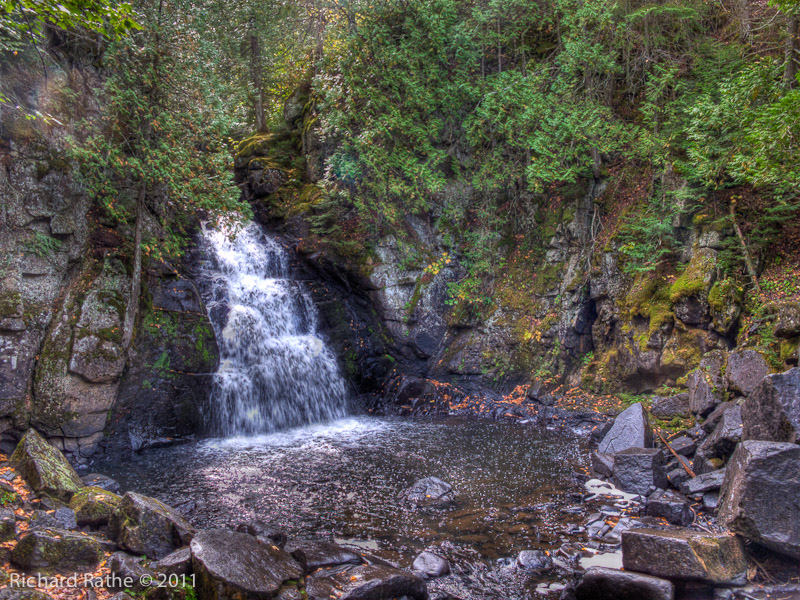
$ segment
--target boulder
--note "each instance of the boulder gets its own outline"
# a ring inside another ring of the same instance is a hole
[[[286,545],[288,538],[284,532],[260,520],[254,520],[244,523],[240,523],[236,528],[237,531],[251,535],[263,542],[275,545],[282,549]]]
[[[306,590],[309,600],[327,600],[332,597],[341,600],[390,600],[396,598],[407,598],[411,600],[428,600],[429,596],[424,580],[415,575],[392,567],[380,565],[355,566],[329,575],[325,573],[316,574],[307,579]]]
[[[667,478],[671,485],[677,489],[680,489],[681,484],[689,479],[689,475],[684,468],[679,466],[674,469],[670,470],[667,474]]]
[[[605,477],[613,477],[614,455],[608,454],[603,454],[596,452],[592,452],[591,456],[592,468],[598,475]]]
[[[63,572],[81,572],[92,571],[103,558],[103,550],[101,544],[95,538],[67,530],[57,529],[48,530],[33,530],[16,544],[12,552],[12,562],[23,569],[29,571],[34,570],[46,572],[56,571]]]
[[[691,496],[720,489],[725,478],[726,469],[722,469],[710,472],[689,479],[680,485],[680,490],[684,495]]]
[[[120,547],[136,555],[144,555],[152,559],[160,559],[177,549],[188,544],[195,531],[176,511],[155,499],[132,492],[128,492],[122,497],[109,522],[109,533],[117,542]]]
[[[150,565],[153,570],[159,573],[163,573],[169,575],[185,575],[191,573],[192,565],[192,559],[190,547],[186,547],[175,551]]]
[[[689,456],[695,453],[698,445],[697,441],[687,436],[681,436],[669,442],[673,450],[678,454],[682,456]]]
[[[429,477],[416,481],[413,485],[402,492],[400,497],[412,505],[437,508],[444,508],[452,505],[455,501],[456,494],[451,485],[435,477]]]
[[[16,535],[16,518],[14,512],[8,508],[0,508],[0,543],[15,539]]]
[[[613,454],[631,448],[650,448],[653,444],[653,433],[641,403],[635,403],[626,409],[617,416],[612,427],[602,440],[597,451],[602,454]]]
[[[653,398],[651,409],[651,413],[658,418],[669,419],[676,417],[687,417],[689,414],[689,393],[681,393],[672,396],[666,397],[657,396]]]
[[[674,588],[671,582],[651,576],[609,568],[593,566],[586,570],[575,590],[575,600],[674,600]]]
[[[120,590],[124,590],[129,589],[138,592],[145,590],[148,586],[142,584],[142,577],[147,576],[154,577],[154,572],[144,566],[141,558],[122,552],[116,552],[111,555],[108,562],[111,573],[119,577],[111,579],[112,584],[111,589]]]
[[[651,517],[662,518],[675,525],[682,526],[686,526],[692,523],[693,519],[693,514],[686,499],[670,491],[658,490],[648,497],[646,508],[646,515]]]
[[[800,336],[800,303],[794,302],[789,302],[778,305],[778,317],[774,332],[776,337],[789,339]]]
[[[730,460],[719,500],[718,519],[733,531],[778,552],[800,559],[800,450],[800,446],[791,443],[748,440],[739,445]]]
[[[687,383],[689,394],[689,405],[691,413],[706,417],[722,400],[723,387],[722,370],[725,363],[725,354],[719,350],[714,350],[703,357],[698,368],[688,374]]]
[[[117,495],[99,487],[86,487],[75,494],[72,498],[69,506],[74,511],[78,525],[87,525],[98,526],[107,524],[111,519],[112,515],[119,505],[121,499]]]
[[[701,474],[709,471],[708,466],[712,459],[721,459],[724,463],[733,452],[736,445],[741,441],[743,429],[741,407],[736,405],[727,409],[722,416],[713,432],[704,441],[697,450],[693,464],[695,473]]]
[[[440,577],[446,575],[450,572],[450,566],[447,560],[430,552],[425,551],[419,554],[414,560],[412,566],[413,570],[431,578]]]
[[[21,439],[10,460],[12,465],[36,493],[52,496],[67,502],[75,492],[79,491],[83,486],[83,482],[61,452],[52,446],[33,429],[29,429]]]
[[[702,581],[714,584],[742,584],[746,582],[747,561],[741,539],[732,534],[722,533],[706,533],[688,529],[655,530],[651,529],[631,529],[622,533],[623,568],[670,579],[680,579]]]
[[[734,402],[722,402],[714,408],[714,409],[706,418],[702,425],[702,431],[708,434],[712,433],[724,414],[726,410],[734,406]]]
[[[196,587],[200,598],[211,600],[224,600],[230,598],[241,600],[260,600],[264,598],[274,598],[287,582],[299,580],[303,575],[303,568],[292,556],[276,547],[266,544],[247,534],[226,529],[210,529],[199,532],[191,542],[192,567],[197,580]]]
[[[362,564],[363,560],[361,556],[351,551],[329,542],[314,540],[292,540],[285,545],[284,550],[295,558],[304,567],[306,572],[311,572],[317,569],[346,564]]]
[[[753,390],[769,372],[769,368],[762,354],[753,350],[740,350],[729,353],[725,373],[725,379],[728,389],[743,396],[748,396]]]
[[[52,511],[34,510],[29,521],[29,525],[31,529],[61,529],[72,530],[77,529],[76,513],[71,509],[61,507]]]
[[[770,375],[764,378],[746,400],[742,408],[742,417],[744,425],[743,439],[800,443],[800,366],[783,373]]]
[[[665,488],[668,483],[664,469],[664,456],[660,449],[652,448],[629,448],[615,454],[614,461],[614,481],[616,486],[624,491],[644,495],[650,491],[651,486],[658,488]]]
[[[116,494],[120,491],[120,486],[117,481],[110,477],[102,474],[95,473],[91,473],[80,477],[85,486],[90,487],[97,487]]]

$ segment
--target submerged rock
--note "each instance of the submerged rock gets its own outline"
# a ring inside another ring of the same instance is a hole
[[[247,534],[226,529],[210,529],[199,532],[191,542],[192,565],[196,576],[198,596],[206,600],[257,600],[276,597],[283,586],[290,581],[296,582],[304,574],[301,566],[287,553],[277,548],[261,542]]]
[[[103,551],[101,545],[95,538],[67,530],[57,529],[34,530],[16,544],[12,552],[12,562],[25,570],[54,571],[66,572],[71,571],[81,572],[93,570],[103,558]]]
[[[194,528],[170,507],[153,498],[128,491],[122,498],[114,512],[109,523],[109,533],[116,540],[120,547],[136,555],[144,555],[152,559],[160,559],[180,547],[188,544],[194,533]]]
[[[627,572],[609,568],[593,566],[587,569],[575,590],[575,600],[674,600],[674,588],[671,582],[651,576],[638,573]]]
[[[764,378],[747,399],[742,407],[742,417],[744,425],[743,439],[798,443],[800,439],[800,366],[783,373],[770,375]]]
[[[389,600],[397,598],[407,598],[411,600],[428,600],[429,596],[424,580],[410,573],[387,566],[367,565],[328,574],[324,571],[307,578],[306,589],[309,600],[327,600],[332,597],[341,600]]]
[[[528,571],[540,571],[548,569],[553,566],[553,561],[549,555],[540,550],[525,550],[520,552],[516,559],[515,564],[517,567]]]
[[[292,540],[285,545],[284,550],[295,558],[304,567],[306,572],[311,572],[320,568],[329,567],[346,564],[362,564],[363,560],[361,556],[351,551],[329,542],[313,540]]]
[[[736,533],[778,552],[800,559],[800,461],[800,446],[789,443],[747,440],[739,445],[731,458],[719,501],[719,521]]]
[[[623,565],[625,569],[667,578],[703,581],[715,584],[740,584],[746,581],[747,562],[741,539],[732,534],[719,534],[705,533],[687,529],[654,530],[650,529],[630,529],[622,534]]]
[[[11,464],[37,493],[55,497],[65,502],[69,500],[74,493],[84,487],[83,483],[77,473],[62,454],[34,430],[30,428],[20,441],[10,460]]]
[[[617,416],[612,427],[603,439],[598,448],[598,452],[604,454],[613,454],[631,448],[648,448],[653,446],[653,433],[641,403],[635,403]]]
[[[451,485],[436,477],[428,477],[419,480],[400,494],[401,498],[416,506],[439,508],[444,508],[450,506],[455,502],[456,494]]]

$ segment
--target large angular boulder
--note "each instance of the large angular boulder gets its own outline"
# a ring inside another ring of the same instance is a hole
[[[195,531],[175,510],[155,499],[132,492],[128,492],[122,497],[109,522],[109,533],[117,542],[120,547],[136,555],[144,555],[152,559],[159,559],[188,544]]]
[[[701,427],[702,431],[708,434],[712,433],[721,419],[725,412],[727,410],[735,405],[733,402],[722,402],[714,408],[712,412],[707,416]]]
[[[78,525],[87,525],[98,526],[108,524],[122,499],[117,495],[99,487],[86,487],[76,493],[70,501],[69,507],[74,511]]]
[[[587,569],[575,590],[575,600],[674,600],[674,587],[671,582],[651,576],[608,568],[595,566]]]
[[[168,575],[185,575],[191,573],[192,563],[191,549],[188,547],[184,547],[166,556],[158,561],[151,563],[150,566],[154,571]]]
[[[674,417],[687,417],[689,414],[689,393],[682,393],[667,397],[656,396],[653,400],[651,408],[651,413],[658,418],[666,419],[670,419]]]
[[[769,372],[769,368],[764,358],[760,353],[753,350],[742,350],[729,353],[725,373],[725,379],[728,389],[743,396],[749,395],[753,390]]]
[[[56,529],[48,530],[34,530],[16,544],[12,552],[12,562],[23,569],[28,571],[35,570],[45,572],[84,572],[93,570],[103,558],[103,550],[101,544],[92,537],[66,530]]]
[[[692,523],[693,519],[693,514],[686,499],[673,492],[665,490],[658,490],[647,499],[646,511],[646,515],[651,517],[662,518],[672,524],[680,526],[686,526]]]
[[[649,448],[653,446],[653,432],[641,403],[635,403],[626,409],[617,416],[612,427],[602,440],[597,451],[602,454],[613,454],[631,448]]]
[[[34,510],[31,515],[29,522],[29,527],[31,530],[36,529],[61,529],[72,530],[77,529],[76,513],[70,508],[59,507],[52,511],[38,510]]]
[[[668,482],[664,468],[664,456],[660,449],[652,448],[629,448],[615,454],[614,461],[614,479],[616,486],[626,492],[646,495],[651,487],[666,488]]]
[[[151,570],[144,566],[143,561],[141,557],[133,556],[124,552],[114,552],[109,559],[108,563],[111,573],[118,577],[110,579],[111,585],[111,589],[120,590],[124,590],[129,589],[135,592],[141,592],[150,586],[145,585],[148,576],[155,582],[155,573]]]
[[[795,302],[791,303],[786,302],[777,307],[778,318],[775,328],[775,336],[781,338],[792,338],[800,336],[800,303]]]
[[[29,429],[23,436],[11,457],[11,464],[37,493],[54,497],[66,502],[70,500],[72,495],[84,487],[83,483],[77,473],[62,454],[33,429]]]
[[[724,463],[733,452],[735,447],[742,439],[743,426],[741,406],[735,405],[725,411],[711,435],[707,437],[696,451],[693,467],[697,475],[716,470],[709,467],[714,459],[719,459]]]
[[[778,552],[800,559],[800,464],[800,446],[791,443],[748,440],[739,445],[730,460],[719,500],[719,521],[735,532]]]
[[[197,579],[198,597],[208,600],[259,600],[276,597],[283,587],[290,582],[297,582],[304,574],[300,564],[287,553],[273,546],[266,544],[247,534],[226,529],[211,529],[199,532],[191,541],[192,566]]]
[[[732,534],[721,534],[705,533],[688,529],[655,530],[651,529],[631,529],[622,533],[622,543],[623,565],[626,570],[636,571],[670,579],[682,579],[708,582],[714,584],[742,584],[746,582],[747,561],[741,539]]]
[[[715,471],[709,472],[687,480],[680,484],[680,491],[684,494],[690,496],[697,495],[720,489],[724,481],[726,474],[726,469],[720,469]]]
[[[783,373],[770,375],[764,378],[752,392],[742,407],[743,431],[743,440],[764,440],[796,443],[800,442],[800,366]]]
[[[687,384],[689,392],[689,405],[691,413],[703,416],[709,414],[722,400],[723,384],[722,371],[725,364],[725,354],[719,350],[714,350],[703,357],[698,368],[690,373],[687,378]]]
[[[412,505],[425,507],[442,508],[452,505],[455,501],[456,494],[451,485],[436,477],[428,477],[417,481],[413,485],[402,492],[400,496],[401,498]]]
[[[429,600],[429,595],[424,580],[413,574],[387,566],[377,565],[365,565],[329,574],[324,571],[307,579],[306,590],[309,600],[327,600],[332,597],[341,600],[387,600],[397,598],[407,598],[411,600]]]

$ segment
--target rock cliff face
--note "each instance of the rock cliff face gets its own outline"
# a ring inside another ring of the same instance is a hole
[[[719,394],[700,361],[716,355],[723,378],[728,350],[748,347],[767,358],[769,371],[780,371],[797,364],[796,303],[767,305],[765,318],[742,317],[746,291],[722,275],[718,255],[731,231],[720,230],[706,215],[678,214],[672,219],[672,234],[684,249],[677,264],[659,271],[639,273],[624,268],[626,259],[616,234],[620,216],[618,179],[589,181],[566,197],[529,198],[516,235],[507,240],[505,255],[498,258],[492,294],[479,312],[454,299],[449,288],[466,275],[466,263],[441,220],[435,200],[428,216],[406,216],[402,232],[384,234],[374,245],[344,251],[314,232],[312,225],[323,194],[316,184],[327,149],[315,129],[315,115],[301,116],[304,97],[295,95],[287,103],[289,129],[243,141],[236,158],[237,176],[260,219],[293,241],[306,267],[328,285],[327,315],[330,332],[350,373],[369,373],[362,385],[404,374],[454,384],[466,390],[490,387],[503,394],[520,384],[531,384],[534,395],[560,385],[579,386],[593,393],[646,393],[669,388],[666,396],[696,384],[705,386],[709,395]],[[442,195],[467,199],[476,192],[467,185],[453,183]],[[688,184],[668,171],[660,183],[665,190],[679,190]],[[304,175],[297,175],[297,157],[305,161]],[[415,247],[419,259],[409,260],[408,245]]]
[[[149,268],[134,341],[129,349],[122,346],[122,321],[130,298],[130,238],[127,224],[110,226],[81,187],[65,138],[77,134],[74,115],[98,109],[91,91],[99,85],[98,75],[90,68],[76,66],[71,72],[53,71],[47,81],[10,68],[2,74],[4,91],[28,90],[24,106],[0,105],[0,194],[3,212],[0,229],[0,444],[7,452],[27,427],[35,427],[78,463],[97,452],[109,430],[111,413],[115,425],[124,422],[131,434],[116,440],[116,446],[137,448],[151,440],[188,434],[196,429],[198,402],[202,402],[209,372],[214,370],[217,358],[216,344],[201,301],[190,280],[176,268]],[[79,77],[90,91],[77,108],[67,103],[67,89]]]

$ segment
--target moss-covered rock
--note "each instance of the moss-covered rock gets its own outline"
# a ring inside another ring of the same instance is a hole
[[[53,529],[49,530],[37,530],[30,533],[17,544],[12,552],[12,562],[25,570],[54,571],[66,572],[71,571],[77,572],[93,570],[103,558],[103,552],[101,544],[95,538],[66,530]]]
[[[34,490],[39,493],[55,497],[61,500],[68,501],[77,492],[81,490],[84,486],[79,476],[66,459],[57,449],[52,446],[33,429],[29,429],[20,441],[11,458],[11,462],[14,467]]]
[[[121,500],[119,496],[101,488],[97,487],[87,487],[75,493],[70,502],[69,506],[75,513],[78,525],[91,525],[96,526],[108,523]]]
[[[194,535],[194,528],[183,519],[175,510],[155,499],[129,491],[122,498],[114,512],[109,524],[109,533],[117,542],[120,547],[132,553],[154,559],[161,559],[176,549],[189,543]]]

